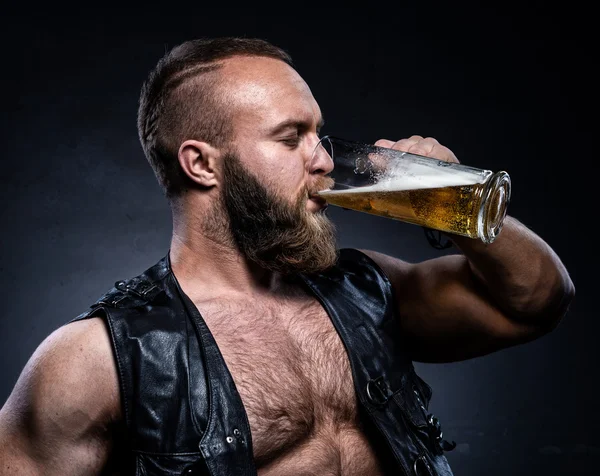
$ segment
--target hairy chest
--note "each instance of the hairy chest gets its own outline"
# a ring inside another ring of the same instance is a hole
[[[248,416],[252,434],[255,457],[258,463],[271,460],[291,450],[324,428],[328,429],[357,427],[357,411],[351,371],[344,346],[324,309],[314,299],[279,304],[237,303],[217,306],[206,306],[201,311],[211,330],[237,386]]]

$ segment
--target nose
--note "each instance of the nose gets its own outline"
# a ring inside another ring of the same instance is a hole
[[[316,143],[313,149],[309,164],[309,172],[312,174],[329,174],[333,170],[334,166],[332,158],[328,150],[332,150],[327,148],[328,139],[326,135]]]

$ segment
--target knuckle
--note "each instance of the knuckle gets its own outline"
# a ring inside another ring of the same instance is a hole
[[[394,145],[394,141],[393,141],[386,139],[378,139],[374,144],[375,146],[382,147],[391,147]]]
[[[407,151],[407,149],[411,147],[414,142],[409,139],[405,138],[397,141],[394,143],[393,148],[396,149]]]
[[[421,145],[414,145],[407,151],[418,155],[426,155],[430,150],[430,148],[424,147]]]

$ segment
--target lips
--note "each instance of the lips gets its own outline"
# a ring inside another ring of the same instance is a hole
[[[328,205],[325,199],[317,195],[311,195],[310,194],[309,199],[316,203],[321,207],[326,208]]]

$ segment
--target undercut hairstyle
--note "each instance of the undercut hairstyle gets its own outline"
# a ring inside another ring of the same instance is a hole
[[[192,139],[209,143],[217,148],[226,146],[232,135],[231,109],[228,105],[223,89],[220,85],[219,71],[222,67],[222,60],[236,56],[251,56],[268,57],[280,60],[294,68],[290,54],[262,39],[233,37],[214,38],[191,40],[178,45],[166,53],[157,63],[142,86],[137,117],[138,135],[146,157],[149,162],[166,197],[170,199],[180,196],[187,190],[191,182],[180,166],[177,156],[180,145],[186,140]]]

